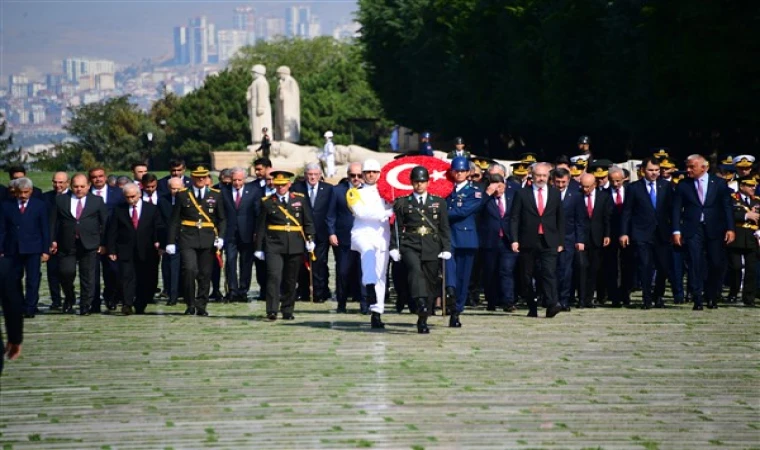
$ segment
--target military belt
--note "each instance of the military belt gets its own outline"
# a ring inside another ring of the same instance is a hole
[[[268,224],[267,229],[273,231],[298,232],[302,232],[302,228],[301,226],[293,225],[269,225]]]
[[[418,234],[419,235],[424,236],[429,234],[433,234],[437,231],[430,227],[424,226],[416,227],[405,227],[404,229],[404,233]]]
[[[188,220],[184,220],[180,222],[184,226],[188,226],[195,227],[199,229],[204,228],[212,228],[216,225],[210,222],[205,222],[201,220],[195,221]]]
[[[757,231],[760,227],[757,225],[745,222],[740,222],[736,223],[736,226],[743,228],[748,229],[755,231]]]

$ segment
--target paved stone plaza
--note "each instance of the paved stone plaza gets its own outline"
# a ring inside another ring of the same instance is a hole
[[[270,323],[264,319],[263,301],[246,304],[210,304],[211,318],[185,317],[181,306],[150,305],[146,316],[95,315],[83,318],[52,313],[28,320],[22,358],[6,365],[0,396],[0,440],[5,448],[146,448],[284,448],[566,448],[643,449],[760,448],[760,360],[758,354],[760,309],[730,307],[696,313],[687,306],[659,310],[617,309],[575,310],[552,319],[527,319],[523,314],[489,313],[479,308],[463,316],[463,329],[449,329],[441,316],[431,318],[431,335],[418,335],[411,314],[386,314],[386,331],[370,331],[368,317],[357,314],[358,304],[348,304],[353,314],[336,315],[333,304],[297,303],[295,321]]]

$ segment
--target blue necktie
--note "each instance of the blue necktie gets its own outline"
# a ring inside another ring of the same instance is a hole
[[[653,182],[650,182],[650,191],[649,191],[651,202],[654,208],[656,209],[656,193],[655,189],[654,184]]]

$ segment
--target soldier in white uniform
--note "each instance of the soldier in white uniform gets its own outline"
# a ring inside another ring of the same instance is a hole
[[[364,184],[358,188],[350,188],[347,193],[347,204],[354,214],[355,218],[351,234],[351,249],[359,252],[361,256],[362,283],[365,287],[367,301],[370,305],[372,328],[385,328],[381,319],[384,309],[386,272],[389,260],[389,250],[390,233],[389,218],[393,215],[392,205],[381,198],[376,184],[380,174],[380,164],[375,159],[368,159],[363,164],[362,169]]]
[[[326,140],[320,159],[324,162],[326,166],[325,170],[327,179],[336,175],[335,161],[335,147],[332,141],[333,135],[333,131],[327,131],[323,134]]]

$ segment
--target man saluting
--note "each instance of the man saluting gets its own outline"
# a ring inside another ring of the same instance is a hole
[[[267,320],[277,320],[277,310],[281,309],[283,320],[294,320],[295,287],[304,252],[313,252],[315,245],[313,241],[315,229],[309,201],[302,193],[290,192],[292,173],[284,171],[271,171],[272,182],[276,188],[276,193],[263,199],[257,223],[254,248],[254,255],[257,259],[266,261],[267,284],[266,291]],[[280,295],[281,284],[284,294]]]

